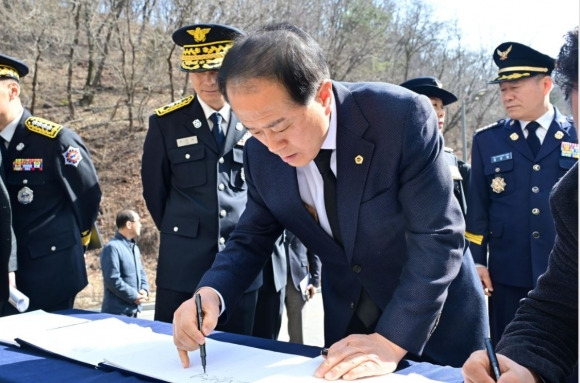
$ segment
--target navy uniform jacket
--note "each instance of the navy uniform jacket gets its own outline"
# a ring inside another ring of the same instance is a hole
[[[565,150],[566,143],[577,143],[576,131],[571,122],[555,108],[555,115],[536,158],[533,157],[518,121],[506,119],[478,131],[473,137],[471,179],[470,177],[467,223],[467,236],[475,262],[487,266],[493,282],[532,289],[536,284],[537,278],[546,271],[548,263],[548,256],[554,243],[555,231],[549,207],[548,198],[553,186],[577,160]],[[488,247],[490,256],[487,261]]]
[[[550,198],[551,209],[555,224],[557,235],[554,247],[549,258],[549,265],[545,274],[540,277],[537,287],[523,300],[515,318],[507,328],[497,346],[497,351],[536,372],[547,382],[564,382],[578,361],[578,165],[576,164],[561,180],[554,189]]]
[[[0,303],[8,301],[9,291],[8,272],[16,269],[16,244],[14,234],[12,228],[12,217],[9,194],[6,188],[3,174],[0,174],[0,276]],[[0,172],[4,172],[1,169],[6,165],[3,161],[2,155],[0,151]],[[0,145],[4,145],[1,141]]]
[[[246,131],[232,112],[229,117],[229,124],[222,151],[218,151],[216,142],[210,130],[201,105],[192,95],[163,110],[149,118],[149,128],[144,144],[141,173],[143,186],[143,195],[148,209],[160,233],[160,244],[156,280],[157,286],[173,291],[193,293],[203,273],[209,269],[217,252],[222,249],[245,207],[247,186],[243,168],[243,150]],[[260,275],[249,290],[256,290],[262,283]]]
[[[324,310],[325,345],[330,345],[345,337],[363,286],[377,306],[384,310],[374,330],[414,354],[420,354],[438,364],[463,363],[470,353],[481,346],[481,338],[470,321],[466,321],[460,313],[441,314],[444,305],[454,302],[465,310],[470,310],[469,300],[481,289],[480,282],[458,286],[453,295],[448,295],[448,287],[463,268],[464,223],[459,206],[452,192],[452,181],[447,163],[443,157],[443,140],[438,130],[434,111],[427,98],[397,86],[378,83],[332,83],[337,106],[337,202],[343,247],[338,245],[318,224],[308,211],[300,196],[295,168],[288,165],[255,139],[248,140],[245,152],[246,178],[249,186],[247,207],[223,252],[219,253],[212,267],[204,276],[200,285],[213,287],[221,293],[226,303],[226,310],[221,316],[228,316],[227,308],[238,299],[243,289],[259,271],[269,255],[266,251],[285,228],[292,232],[312,251],[320,257],[324,272],[322,284]],[[438,342],[430,342],[443,324],[445,329]],[[470,273],[475,273],[472,263]]]
[[[96,172],[87,149],[78,135],[71,130],[45,120],[32,117],[26,109],[7,148],[6,169],[7,187],[10,195],[13,214],[13,227],[17,239],[18,269],[16,273],[17,288],[30,298],[30,310],[49,307],[72,298],[87,285],[83,246],[81,237],[89,239],[90,230],[97,217],[101,194]]]
[[[100,255],[100,260],[104,284],[104,294],[101,311],[103,312],[115,314],[133,315],[142,310],[142,305],[134,304],[137,298],[140,290],[145,290],[149,294],[150,289],[145,271],[143,267],[141,255],[139,248],[134,240],[129,240],[117,231],[112,239],[103,248]]]

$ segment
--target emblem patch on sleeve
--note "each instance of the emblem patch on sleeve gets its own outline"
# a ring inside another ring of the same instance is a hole
[[[62,154],[64,158],[65,164],[66,165],[74,165],[72,166],[78,167],[79,163],[81,162],[83,158],[79,148],[74,148],[76,147],[69,146],[67,150]]]

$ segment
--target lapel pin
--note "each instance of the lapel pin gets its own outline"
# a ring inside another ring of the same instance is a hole
[[[240,131],[243,129],[243,124],[241,122],[237,122],[235,128],[235,130]]]
[[[20,142],[22,143],[20,143],[16,146],[16,150],[18,151],[22,151],[25,146],[24,143]]]
[[[564,137],[564,133],[561,131],[557,131],[555,134],[555,138],[558,139],[562,139]]]
[[[512,141],[516,141],[519,137],[519,135],[518,134],[514,132],[514,134],[513,132],[510,136],[510,138]]]
[[[195,119],[193,122],[193,125],[196,129],[201,127],[202,125],[201,121],[199,119]]]
[[[355,163],[358,165],[362,164],[364,159],[361,155],[357,155],[355,158]]]

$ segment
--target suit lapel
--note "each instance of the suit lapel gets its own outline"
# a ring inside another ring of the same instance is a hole
[[[217,153],[218,153],[217,145],[210,129],[202,107],[196,97],[190,110],[184,117],[183,122],[187,130],[191,132],[197,137],[198,141],[202,143],[207,147]]]
[[[369,125],[362,112],[350,96],[350,92],[340,84],[332,83],[336,98],[337,128],[337,194],[339,219],[344,248],[349,260],[353,253],[358,225],[358,219],[363,192],[369,172],[374,148],[374,144],[362,138]]]
[[[538,161],[547,156],[552,152],[560,147],[563,141],[571,141],[571,138],[567,130],[569,129],[560,128],[567,123],[566,119],[555,109],[555,115],[553,120],[551,123],[538,153],[537,159]]]
[[[222,153],[228,153],[244,135],[246,131],[243,127],[242,123],[238,120],[234,113],[230,111],[229,122]]]

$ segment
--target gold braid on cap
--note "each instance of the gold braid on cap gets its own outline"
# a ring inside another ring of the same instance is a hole
[[[10,77],[19,80],[20,78],[18,72],[13,68],[9,66],[0,64],[0,77]]]
[[[540,67],[522,66],[515,66],[511,67],[507,67],[503,68],[498,71],[498,75],[500,73],[511,71],[523,71],[544,72],[548,72],[548,68],[544,67]]]
[[[202,68],[205,69],[212,69],[220,66],[226,53],[230,50],[233,45],[232,39],[204,44],[186,45],[185,44],[181,57],[182,62],[181,67],[186,70],[194,70]]]

